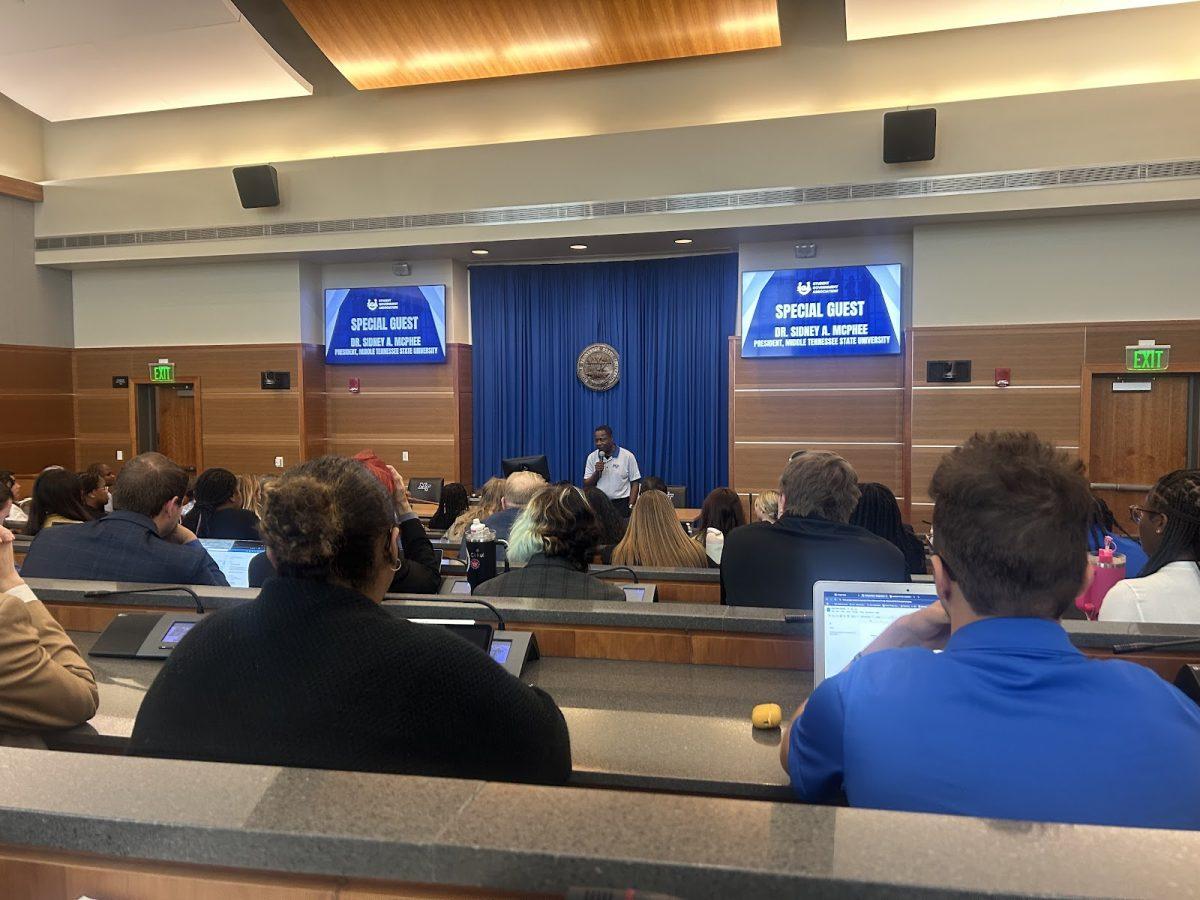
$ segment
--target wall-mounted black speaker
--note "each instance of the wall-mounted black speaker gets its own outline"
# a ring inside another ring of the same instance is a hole
[[[263,371],[260,373],[262,390],[290,390],[290,372],[286,371]]]
[[[242,207],[246,209],[256,208],[277,207],[280,202],[277,171],[273,166],[266,165],[236,167],[232,170]]]
[[[927,364],[927,371],[926,382],[931,383],[969,383],[972,379],[972,360],[929,360]]]
[[[885,163],[901,163],[932,160],[935,155],[936,131],[936,108],[927,108],[884,113],[884,140],[883,159]]]

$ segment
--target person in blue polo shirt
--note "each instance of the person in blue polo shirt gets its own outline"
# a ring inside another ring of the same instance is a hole
[[[1029,433],[974,436],[945,457],[932,478],[934,573],[939,602],[894,623],[844,671],[820,684],[785,732],[780,754],[797,797],[814,803],[846,799],[851,806],[1011,819],[1164,828],[1200,829],[1200,708],[1151,670],[1129,662],[1088,659],[1073,646],[1058,620],[1087,582],[1086,545],[1091,499],[1081,465]]]

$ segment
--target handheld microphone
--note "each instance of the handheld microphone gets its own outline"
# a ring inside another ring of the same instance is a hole
[[[592,573],[589,573],[598,578],[602,576],[622,571],[628,572],[632,578],[635,584],[640,583],[637,573],[631,568],[627,566],[618,566]]]
[[[598,456],[599,461],[603,463],[607,461],[608,457],[607,453],[604,451],[599,451]]]
[[[85,591],[82,596],[86,599],[101,598],[124,595],[172,592],[181,592],[190,595],[194,602],[196,612],[202,615],[207,613],[197,593],[190,587],[180,585],[120,590],[101,590]]]

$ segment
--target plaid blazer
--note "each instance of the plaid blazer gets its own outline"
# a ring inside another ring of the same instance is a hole
[[[535,554],[524,567],[513,570],[481,584],[474,593],[483,597],[526,597],[533,598],[625,601],[625,596],[620,588],[577,570],[566,559]]]

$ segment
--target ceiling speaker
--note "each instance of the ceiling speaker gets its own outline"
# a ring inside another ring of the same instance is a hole
[[[928,108],[884,113],[884,140],[883,159],[885,163],[903,163],[932,160],[935,155],[936,121],[936,108]]]
[[[239,166],[232,170],[242,207],[246,209],[276,207],[280,202],[277,172],[272,165]]]

